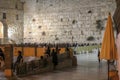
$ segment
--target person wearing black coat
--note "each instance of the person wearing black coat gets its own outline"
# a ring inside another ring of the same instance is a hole
[[[100,50],[98,50],[98,61],[100,64]]]
[[[16,66],[20,64],[22,61],[23,63],[23,59],[22,52],[20,51],[18,51],[18,56],[16,61],[13,66],[13,71],[15,71]]]
[[[0,49],[0,58],[1,56],[4,61],[5,61],[5,57],[3,52],[1,48]]]
[[[58,64],[58,59],[57,52],[55,52],[54,48],[52,51],[52,59],[53,65],[53,69],[56,69],[56,67]]]

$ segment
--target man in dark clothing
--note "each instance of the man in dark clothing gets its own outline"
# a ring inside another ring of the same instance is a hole
[[[1,56],[4,61],[5,59],[5,57],[3,52],[1,48],[0,49],[0,56]]]
[[[100,50],[98,50],[98,60],[100,64]]]
[[[22,52],[20,51],[18,51],[18,55],[16,63],[21,63],[19,62],[23,61],[23,59]]]
[[[16,67],[19,63],[20,65],[20,62],[23,62],[23,58],[22,53],[21,51],[18,51],[18,56],[16,61],[13,67],[14,71]]]
[[[49,45],[46,51],[46,55],[47,53],[49,57],[50,55],[50,48]]]
[[[58,59],[57,52],[55,52],[54,48],[52,51],[52,60],[54,68],[55,70],[56,68],[56,67],[58,64]]]

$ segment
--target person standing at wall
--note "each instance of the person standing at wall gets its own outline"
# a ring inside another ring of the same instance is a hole
[[[52,59],[53,65],[53,69],[56,69],[56,67],[58,64],[58,59],[57,52],[55,52],[54,48],[52,51]]]
[[[98,61],[100,64],[100,50],[98,48]]]
[[[48,45],[46,52],[47,55],[50,56],[50,51],[51,53],[50,48]]]

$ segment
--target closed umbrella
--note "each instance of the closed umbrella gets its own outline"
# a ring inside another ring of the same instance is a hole
[[[112,60],[116,60],[117,58],[117,49],[116,48],[114,35],[113,26],[111,16],[110,12],[108,18],[105,31],[103,40],[100,54],[100,59],[104,59],[108,61],[108,73],[109,71],[109,61]],[[108,74],[108,80],[109,80],[109,72]]]

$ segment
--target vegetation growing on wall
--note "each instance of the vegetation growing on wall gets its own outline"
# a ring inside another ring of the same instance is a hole
[[[103,21],[101,20],[96,20],[96,25],[97,23],[96,28],[96,29],[100,30],[100,31],[104,29],[103,25]]]
[[[89,41],[93,41],[95,38],[92,36],[90,36],[86,39]]]

